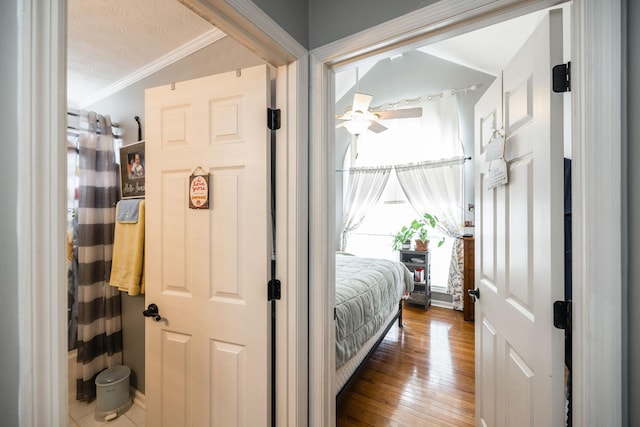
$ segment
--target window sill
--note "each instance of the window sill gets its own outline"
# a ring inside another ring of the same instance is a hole
[[[431,285],[431,291],[434,292],[445,294],[447,294],[447,287]]]

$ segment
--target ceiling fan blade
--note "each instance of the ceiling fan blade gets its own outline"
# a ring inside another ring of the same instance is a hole
[[[352,111],[359,111],[364,112],[368,111],[370,105],[372,100],[373,96],[365,94],[359,93],[355,93],[353,102]]]
[[[402,109],[392,110],[378,111],[374,111],[374,114],[377,115],[380,120],[384,120],[404,118],[409,118],[422,117],[422,107],[417,107],[415,108]]]
[[[372,121],[370,127],[369,125],[369,130],[376,133],[379,133],[388,129],[386,127],[380,123],[374,120],[375,121]]]

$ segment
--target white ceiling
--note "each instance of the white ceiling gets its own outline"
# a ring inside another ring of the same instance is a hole
[[[418,49],[419,51],[439,57],[491,75],[498,76],[500,72],[532,33],[537,24],[541,21],[546,11],[540,11],[464,34]]]
[[[224,34],[176,0],[68,0],[68,56],[67,60],[68,104],[70,108],[83,108],[161,68],[221,38]]]
[[[492,75],[497,76],[504,67],[531,34],[544,15],[545,11],[539,11],[451,38],[417,49],[422,52]],[[336,74],[336,100],[341,99],[354,85],[356,81],[356,68],[349,68]],[[357,65],[358,78],[361,78],[376,64],[366,60]]]

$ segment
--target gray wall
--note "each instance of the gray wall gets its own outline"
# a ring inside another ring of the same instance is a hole
[[[309,0],[309,48],[313,49],[369,28],[436,2],[436,0],[406,0],[400,1],[378,0]],[[269,0],[261,0],[265,3]]]
[[[627,122],[628,128],[627,151],[627,194],[628,210],[627,214],[628,222],[628,250],[627,254],[628,266],[628,336],[628,386],[629,420],[640,420],[640,356],[640,289],[640,224],[640,167],[640,119],[640,82],[637,77],[640,76],[640,28],[632,24],[640,19],[640,3],[636,1],[627,1],[627,26],[628,36],[626,40],[628,66],[627,70],[628,88],[628,111]]]
[[[254,3],[266,13],[305,48],[309,48],[309,28],[308,24],[309,14],[309,6],[306,1],[294,0],[253,0]]]
[[[446,89],[467,87],[478,83],[479,88],[466,94],[460,94],[458,107],[461,138],[466,156],[473,156],[473,110],[476,102],[496,77],[417,51],[412,51],[404,54],[402,59],[385,59],[380,61],[358,81],[359,91],[373,95],[372,106],[439,92]],[[341,169],[351,137],[345,130],[339,130],[336,135],[336,169]],[[474,177],[473,162],[469,161],[465,163],[464,207],[469,203],[474,203]],[[337,208],[336,219],[338,226],[336,232],[336,242],[339,242],[339,226],[342,222],[342,173],[336,175],[336,204]],[[336,112],[342,112],[352,104],[354,90],[352,90],[336,102]]]
[[[229,37],[225,38],[198,51],[180,61],[165,68],[99,102],[85,108],[103,114],[109,114],[114,122],[118,122],[124,131],[123,140],[124,144],[137,141],[137,124],[134,119],[136,115],[140,117],[144,136],[145,123],[144,94],[145,89],[234,70],[238,68],[246,68],[264,63],[261,59]],[[122,310],[123,348],[123,363],[132,368],[131,385],[144,393],[145,389],[145,375],[144,318],[141,314],[145,307],[145,296],[131,296],[121,292]]]
[[[18,10],[17,1],[0,1],[0,51],[2,55],[0,66],[0,81],[3,82],[2,97],[0,104],[0,126],[2,130],[4,142],[0,159],[0,183],[2,202],[0,206],[0,241],[2,241],[2,254],[0,258],[0,347],[0,413],[2,417],[1,425],[17,426],[19,418],[18,404],[19,370],[18,308],[17,205],[18,170],[17,171],[18,151],[18,112],[17,102],[18,98],[17,85],[18,31],[17,22]]]
[[[310,50],[319,47],[408,13],[437,2],[437,0],[405,0],[401,1],[379,0],[308,0],[307,2],[298,0],[252,0],[259,7],[302,45]]]

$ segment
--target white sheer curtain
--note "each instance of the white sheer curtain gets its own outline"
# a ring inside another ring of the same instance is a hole
[[[464,153],[459,134],[459,122],[456,95],[449,93],[444,94],[422,104],[423,110],[422,127],[428,152],[424,158],[429,160],[413,164],[398,165],[395,169],[401,186],[410,203],[419,215],[430,213],[438,217],[440,231],[454,240],[447,284],[448,293],[452,295],[454,309],[463,310],[463,281],[462,276],[463,264],[461,235],[463,231],[463,179]]]
[[[446,92],[420,104],[423,110],[423,114],[421,120],[421,138],[423,142],[425,153],[418,161],[429,160],[450,159],[464,156],[464,150],[460,139],[458,110],[457,105],[457,95]]]
[[[425,213],[430,213],[437,216],[439,220],[439,227],[443,233],[452,237],[459,237],[463,231],[462,224],[462,175],[464,160],[463,156],[458,158],[442,161],[429,161],[416,164],[400,165],[395,167],[399,182],[412,207],[421,215]]]
[[[462,290],[462,274],[463,268],[461,255],[462,242],[460,238],[463,232],[462,203],[462,174],[464,158],[459,158],[443,161],[427,162],[411,165],[396,166],[396,172],[401,186],[409,202],[419,215],[429,213],[438,217],[439,222],[438,226],[439,230],[449,237],[455,239],[451,257],[448,284],[448,291],[453,297],[454,309],[462,310],[463,306]]]
[[[379,168],[353,168],[349,170],[348,180],[343,205],[343,224],[341,234],[340,250],[345,251],[349,233],[359,227],[366,215],[377,203],[387,183],[391,169],[390,167],[383,167]]]

